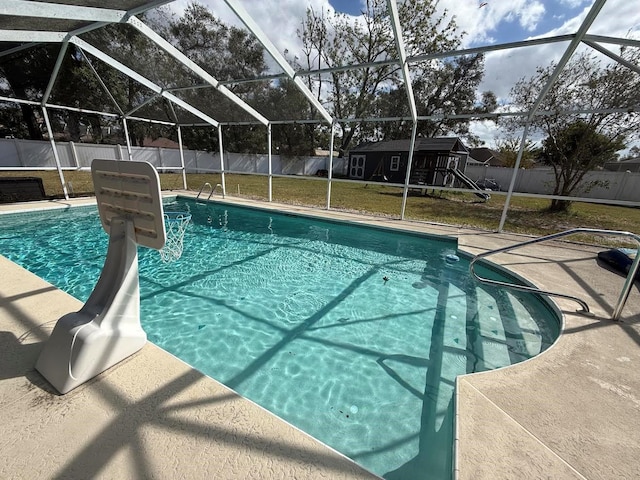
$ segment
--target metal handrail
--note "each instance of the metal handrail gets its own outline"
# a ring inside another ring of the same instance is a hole
[[[222,185],[219,183],[212,188],[207,199],[207,201],[210,200],[211,197],[214,193],[217,187],[220,187],[222,190]],[[224,189],[222,192],[222,196],[224,199]]]
[[[212,196],[215,192],[216,188],[219,187],[222,189],[222,197],[225,198],[224,188],[223,190],[222,186],[223,185],[219,183],[212,187],[212,186],[209,182],[205,182],[200,189],[196,197],[196,200],[198,200],[204,189],[208,186],[209,188],[209,194],[207,198],[208,202]]]
[[[611,319],[615,321],[619,320],[622,311],[625,305],[631,290],[640,262],[640,236],[630,232],[585,228],[577,228],[538,238],[482,253],[475,256],[470,263],[469,269],[473,277],[483,283],[509,288],[516,290],[530,292],[569,299],[578,303],[583,308],[576,312],[586,315],[592,315],[586,302],[580,298],[565,294],[547,291],[532,287],[503,282],[482,277],[477,274],[474,269],[475,263],[480,260],[494,254],[507,252],[519,248],[549,240],[552,240],[579,233],[629,237],[635,240],[638,246],[638,250],[635,258],[630,268]]]
[[[213,188],[209,182],[205,182],[200,189],[196,197],[196,200],[198,200],[204,189],[208,186],[210,191],[210,193],[209,197],[210,197],[212,192],[213,192]]]

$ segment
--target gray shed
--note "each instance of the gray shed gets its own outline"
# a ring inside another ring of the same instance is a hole
[[[415,143],[410,180],[410,184],[444,186],[452,183],[454,179],[450,172],[454,170],[464,173],[469,152],[467,148],[458,137],[438,137],[434,138],[418,138]],[[348,174],[349,178],[371,181],[387,181],[391,183],[404,183],[408,164],[410,139],[378,142],[370,142],[361,144],[352,149],[349,154],[349,167]]]

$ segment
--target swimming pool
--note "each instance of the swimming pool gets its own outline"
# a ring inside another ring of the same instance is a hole
[[[141,307],[143,325],[151,341],[379,474],[389,478],[447,478],[451,476],[454,380],[458,374],[491,369],[525,360],[547,348],[557,337],[560,323],[550,305],[539,297],[481,286],[468,277],[468,262],[464,257],[450,265],[445,260],[458,249],[455,241],[285,215],[218,204],[202,205],[182,199],[166,208],[191,210],[193,222],[186,234],[183,258],[172,264],[163,264],[155,251],[140,249]],[[84,301],[93,288],[103,264],[107,241],[94,208],[0,216],[0,253]],[[486,270],[481,274],[498,278],[498,271]]]

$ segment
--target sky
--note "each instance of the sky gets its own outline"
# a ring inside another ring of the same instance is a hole
[[[449,16],[454,16],[459,29],[465,32],[462,47],[475,47],[559,35],[575,33],[592,5],[593,0],[439,0],[438,11]],[[280,51],[293,56],[300,52],[301,44],[297,34],[308,6],[317,11],[338,11],[352,16],[355,23],[366,2],[362,0],[237,0]],[[566,48],[567,42],[487,53],[485,57],[485,76],[479,91],[492,90],[501,102],[506,104],[511,87],[521,78],[531,76],[538,65],[548,65],[550,61],[559,59]],[[636,0],[608,0],[588,33],[602,35],[634,38],[640,40],[640,7]],[[209,7],[213,13],[227,23],[241,25],[234,13],[221,0],[197,0]],[[493,144],[496,136],[495,126],[490,122],[474,122],[473,131],[488,144]],[[179,0],[171,5],[179,12],[190,0]],[[611,51],[616,51],[617,47],[610,44]]]

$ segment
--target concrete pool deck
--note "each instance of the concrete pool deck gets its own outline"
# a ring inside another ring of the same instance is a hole
[[[330,449],[150,343],[138,353],[65,396],[58,396],[34,369],[35,361],[57,318],[80,307],[78,301],[0,256],[0,422],[3,434],[0,440],[0,478],[204,478],[271,478],[328,479],[377,478]],[[534,359],[506,369],[458,377],[456,392],[456,471],[458,479],[563,478],[625,479],[640,478],[640,291],[635,283],[619,323],[608,320],[625,279],[597,264],[596,253],[603,248],[557,242],[532,246],[491,259],[528,279],[540,287],[584,297],[596,317],[588,318],[575,314],[576,304],[567,300],[555,300],[566,318],[562,336],[551,349]],[[373,217],[227,198],[228,202],[458,237],[461,250],[473,254],[523,241],[528,237]],[[0,212],[94,203],[91,198],[67,201],[0,205]]]

